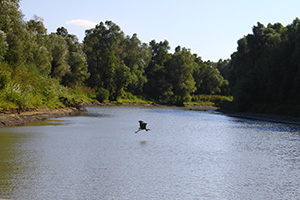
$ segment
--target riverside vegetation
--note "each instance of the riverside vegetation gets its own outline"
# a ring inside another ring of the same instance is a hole
[[[87,31],[82,44],[75,35],[69,34],[65,27],[59,27],[55,33],[48,34],[41,17],[34,16],[30,21],[25,21],[19,6],[19,0],[1,0],[0,5],[0,103],[1,109],[17,109],[46,107],[55,108],[65,106],[71,106],[79,102],[115,102],[154,103],[178,105],[194,105],[217,106],[240,111],[273,112],[279,114],[300,115],[300,88],[299,84],[300,76],[300,22],[297,17],[292,24],[285,27],[278,23],[265,26],[259,23],[253,27],[253,34],[249,34],[238,41],[237,51],[232,54],[231,59],[224,60],[220,59],[218,62],[204,61],[197,54],[193,54],[190,49],[178,46],[173,53],[169,53],[170,47],[167,40],[158,42],[152,40],[148,44],[141,42],[136,34],[129,36],[124,33],[119,26],[111,21],[101,22]]]

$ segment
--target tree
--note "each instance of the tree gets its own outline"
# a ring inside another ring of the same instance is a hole
[[[59,29],[58,27],[56,34],[62,37],[63,37],[66,42],[68,49],[67,62],[70,67],[70,72],[65,74],[62,78],[62,82],[64,85],[71,86],[80,86],[84,85],[86,80],[90,75],[88,72],[88,67],[86,57],[82,49],[82,45],[79,43],[78,39],[75,35],[69,34],[66,28],[62,27],[60,27]]]
[[[194,61],[194,57],[190,52],[190,51],[184,48],[182,49],[178,46],[175,51],[170,60],[166,63],[167,69],[168,73],[169,72],[172,84],[173,98],[174,103],[178,105],[183,105],[184,102],[189,101],[190,101],[190,94],[196,90],[195,83],[193,76],[193,72],[197,65]]]
[[[53,60],[52,61],[51,66],[52,64],[51,72],[50,74],[52,78],[54,78],[60,81],[61,81],[62,77],[69,73],[70,73],[70,67],[67,62],[68,58],[68,47],[66,42],[63,37],[54,33],[53,32],[50,36],[50,44],[49,49],[52,55]]]
[[[8,47],[8,45],[6,41],[6,34],[2,31],[0,29],[0,61],[4,60],[4,57],[7,51]]]
[[[42,36],[46,35],[47,31],[47,29],[45,28],[43,23],[43,19],[35,15],[33,18],[34,19],[29,20],[26,24],[28,31],[33,32],[35,36]]]
[[[0,30],[6,34],[6,43],[8,44],[8,48],[6,53],[4,57],[5,60],[15,64],[21,63],[25,63],[31,55],[31,51],[27,48],[31,45],[31,38],[28,38],[28,33],[25,26],[22,23],[23,19],[22,14],[19,10],[19,0],[0,0]]]
[[[152,54],[150,62],[145,71],[147,76],[148,81],[145,85],[144,90],[148,97],[152,98],[159,101],[160,102],[169,102],[170,98],[173,94],[172,87],[172,85],[170,81],[170,77],[165,67],[166,62],[171,58],[171,56],[168,52],[170,48],[168,41],[166,39],[163,43],[162,41],[158,43],[154,40],[153,39],[150,43],[149,42]]]
[[[40,73],[45,75],[48,76],[50,74],[52,66],[51,64],[52,62],[52,58],[51,54],[45,46],[39,46],[41,47],[37,47],[37,48],[34,55],[34,62],[36,66]]]
[[[32,52],[33,56],[32,55],[32,60],[29,61],[30,64],[34,64],[37,68],[41,74],[48,76],[50,74],[52,66],[51,67],[52,58],[51,54],[48,49],[47,47],[49,42],[49,37],[47,34],[47,30],[44,26],[42,18],[35,16],[34,15],[34,19],[32,19],[26,23],[26,26],[28,31],[33,39],[32,40],[32,45],[31,43],[32,48]]]
[[[105,24],[102,22],[92,29],[86,31],[86,36],[84,40],[84,50],[87,56],[88,68],[91,75],[87,82],[90,87],[98,89],[103,88],[109,91],[110,97],[111,99],[115,99],[124,92],[130,82],[130,77],[127,72],[131,70],[123,63],[122,56],[124,52],[124,39],[125,37],[119,26],[111,21],[106,21]]]
[[[143,91],[143,87],[147,80],[145,73],[145,69],[148,65],[150,61],[151,57],[151,50],[147,44],[141,42],[135,33],[130,39],[130,37],[126,37],[125,42],[125,52],[123,55],[124,64],[130,68],[131,78],[131,80],[128,86],[128,91],[133,93],[136,94],[141,94]]]
[[[197,90],[196,90],[195,94],[220,94],[221,92],[221,87],[224,82],[224,79],[216,67],[216,63],[210,62],[212,61],[208,61],[206,62],[200,62],[196,67],[194,73],[194,78],[196,82],[196,86]]]
[[[300,98],[298,85],[300,70],[299,48],[300,44],[300,20],[296,18],[291,25],[284,27],[279,23],[270,24],[266,27],[260,23],[253,27],[253,33],[249,34],[238,41],[238,51],[232,54],[232,61],[230,62],[231,72],[229,77],[233,92],[235,105],[238,110],[247,110],[261,112],[269,111],[273,107],[277,107],[283,105],[299,105]]]
[[[68,63],[70,67],[70,71],[72,72],[66,74],[63,78],[63,84],[69,86],[83,86],[85,82],[85,81],[89,76],[86,59],[84,55],[80,53],[76,52],[70,52]]]

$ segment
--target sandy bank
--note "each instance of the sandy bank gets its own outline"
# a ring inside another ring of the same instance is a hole
[[[48,108],[30,109],[23,111],[20,112],[16,111],[1,111],[0,114],[0,127],[10,126],[14,126],[23,125],[29,122],[32,122],[44,120],[51,118],[55,118],[67,116],[76,114],[80,112],[81,112],[81,110],[77,108],[73,107],[67,107],[63,108],[58,108],[54,109]]]

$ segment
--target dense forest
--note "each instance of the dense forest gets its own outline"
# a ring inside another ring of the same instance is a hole
[[[153,40],[148,44],[141,42],[136,33],[131,36],[125,35],[119,26],[111,21],[101,22],[92,29],[87,30],[83,43],[79,42],[77,37],[71,34],[63,27],[59,27],[55,33],[48,34],[41,18],[34,16],[30,21],[25,21],[19,7],[19,0],[1,0],[0,5],[0,44],[1,48],[0,55],[0,102],[2,107],[18,106],[23,107],[55,106],[70,104],[74,101],[91,101],[95,98],[99,101],[118,101],[122,99],[145,99],[153,102],[182,105],[192,100],[196,101],[208,97],[198,95],[220,94],[229,95],[229,85],[217,68],[217,64],[212,62],[203,62],[200,57],[194,54],[188,49],[178,46],[173,54],[169,53],[170,47],[168,41],[157,42]]]
[[[227,108],[242,111],[262,112],[293,115],[300,115],[300,25],[300,20],[296,18],[293,23],[285,27],[279,23],[264,25],[260,23],[253,27],[253,33],[243,37],[238,41],[237,51],[232,54],[230,59],[216,62],[204,61],[197,54],[193,54],[191,50],[180,46],[176,47],[174,53],[170,53],[170,47],[167,40],[158,42],[153,40],[148,43],[140,41],[137,34],[130,36],[126,35],[117,24],[111,21],[101,22],[91,29],[87,30],[83,42],[79,41],[75,35],[69,34],[67,29],[63,27],[58,27],[56,32],[48,34],[41,18],[34,16],[30,21],[25,21],[19,6],[19,0],[0,0],[0,102],[1,108],[55,107],[71,105],[75,102],[104,101],[140,100],[166,104],[181,105],[209,101],[219,104],[224,100],[231,101],[231,94],[234,98],[234,102],[222,104]]]
[[[203,62],[200,57],[191,53],[188,49],[178,46],[173,54],[168,53],[170,48],[168,41],[157,42],[154,40],[150,41],[149,45],[140,41],[135,33],[132,37],[125,35],[117,25],[110,21],[102,22],[94,28],[86,31],[86,36],[83,42],[83,50],[87,57],[87,64],[90,75],[86,82],[89,87],[94,88],[97,92],[97,99],[101,101],[106,100],[114,100],[127,94],[139,95],[151,99],[160,103],[168,103],[181,105],[185,102],[189,102],[192,96],[196,96],[202,94],[228,94],[228,81],[224,80],[215,63],[209,62]]]
[[[269,24],[266,27],[260,23],[253,27],[253,33],[243,37],[238,42],[237,52],[232,54],[230,64],[230,72],[228,76],[231,85],[234,98],[234,109],[241,111],[249,111],[263,113],[270,113],[296,116],[300,116],[300,21],[297,17],[291,24],[284,27],[281,23]]]

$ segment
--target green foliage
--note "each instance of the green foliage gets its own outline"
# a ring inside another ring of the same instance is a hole
[[[25,40],[28,35],[25,28],[21,25],[22,16],[21,12],[19,10],[19,2],[17,1],[7,0],[4,0],[0,1],[0,30],[4,32],[6,36],[6,41],[8,45],[8,47],[7,51],[5,55],[5,60],[15,63],[17,63],[24,62],[26,58],[23,54],[25,49],[27,45],[26,45],[28,41]]]
[[[8,71],[3,69],[1,70],[0,68],[0,91],[6,87],[6,86],[10,81],[11,77],[11,73]]]
[[[190,52],[190,51],[184,48],[182,50],[178,47],[176,52],[172,55],[171,59],[166,63],[168,74],[169,74],[172,85],[173,95],[173,103],[177,104],[178,105],[183,105],[183,102],[190,101],[190,94],[196,90],[195,83],[193,76],[193,72],[197,65],[194,61],[194,57]]]
[[[87,70],[87,65],[85,57],[82,53],[75,52],[71,52],[68,61],[68,63],[70,67],[71,72],[66,74],[63,78],[63,84],[69,86],[80,86],[84,85],[85,80],[89,77],[88,68]]]
[[[207,62],[201,62],[200,64],[198,60],[198,65],[195,69],[194,73],[194,77],[196,81],[196,85],[197,89],[195,93],[198,94],[220,94],[221,92],[222,85],[225,84],[224,79],[217,68],[215,63],[209,61]]]
[[[193,95],[206,94],[228,94],[228,82],[221,75],[227,73],[228,61],[219,61],[218,64],[211,62],[205,62],[185,48],[177,47],[173,54],[169,53],[170,47],[168,41],[158,42],[153,40],[148,44],[141,42],[136,34],[127,37],[118,25],[111,21],[101,22],[93,28],[86,31],[86,36],[82,45],[75,35],[69,34],[66,28],[60,26],[55,33],[47,34],[47,30],[44,26],[42,18],[35,16],[30,21],[24,21],[23,16],[19,8],[19,0],[1,0],[0,5],[0,101],[1,106],[21,108],[47,106],[47,107],[70,106],[76,102],[91,101],[96,98],[100,101],[122,101],[141,102],[146,97],[160,103],[182,104],[191,100]],[[272,41],[276,42],[279,37],[272,37]],[[274,29],[281,29],[277,25]]]
[[[299,76],[300,72],[300,52],[299,48],[300,44],[300,20],[296,18],[293,23],[285,27],[278,23],[274,24],[270,24],[266,27],[260,23],[253,27],[253,34],[249,34],[238,41],[238,51],[232,54],[232,59],[229,65],[231,68],[229,76],[229,80],[233,90],[234,101],[234,105],[237,110],[242,111],[269,112],[268,105],[281,108],[281,105],[290,105],[289,108],[295,107],[299,106],[300,98]],[[280,111],[279,113],[284,113]]]
[[[70,67],[70,72],[65,74],[66,75],[62,77],[62,84],[68,86],[74,87],[75,86],[82,86],[85,84],[85,80],[91,75],[88,71],[88,67],[86,57],[82,49],[82,45],[79,43],[78,38],[74,35],[69,34],[67,30],[63,27],[61,27],[57,29],[57,33],[56,34],[62,37],[63,37],[67,44],[68,48],[68,54],[65,59]]]
[[[147,66],[151,56],[149,47],[145,44],[142,44],[135,33],[131,38],[129,36],[125,37],[119,26],[110,21],[106,21],[105,23],[102,22],[93,29],[87,30],[84,42],[84,49],[87,56],[88,68],[91,75],[87,82],[90,87],[95,88],[104,88],[109,91],[109,99],[114,100],[123,95],[125,91],[129,91],[138,93],[142,93],[143,87],[147,80],[144,69]]]
[[[76,102],[97,102],[96,98],[96,94],[95,90],[90,88],[86,86],[78,86],[74,87],[68,87],[68,92]]]
[[[146,69],[146,73],[148,81],[145,85],[144,90],[147,95],[148,96],[153,99],[154,99],[159,102],[165,103],[170,102],[170,99],[173,94],[172,87],[167,69],[165,67],[166,62],[171,58],[171,54],[168,53],[168,52],[170,48],[168,41],[161,42],[157,43],[154,39],[150,43],[151,53],[152,51],[152,56],[150,61]]]
[[[6,65],[2,65],[2,70],[0,70],[0,86],[1,84],[0,92],[0,102],[10,102],[13,107],[23,108],[26,107],[35,106],[35,104],[38,104],[37,100],[35,97],[34,92],[34,88],[31,86],[34,84],[36,77],[27,69],[26,68],[21,71],[23,72],[17,71],[13,71]],[[19,68],[16,69],[19,70]]]
[[[6,35],[1,29],[0,32],[0,61],[5,59],[4,58],[4,57],[7,51],[8,47],[8,45],[6,41]]]
[[[108,100],[110,95],[108,90],[104,88],[99,88],[96,93],[96,99],[100,102],[104,102]]]
[[[45,46],[40,46],[40,47],[36,49],[34,56],[35,65],[36,65],[40,73],[45,75],[49,75],[51,71],[52,66],[51,63],[52,61],[52,57],[49,51],[48,50]]]
[[[143,90],[143,87],[147,80],[145,73],[145,69],[148,65],[150,61],[151,57],[151,50],[149,46],[147,44],[143,43],[138,39],[137,34],[133,34],[131,38],[127,36],[125,39],[125,53],[123,54],[124,58],[123,57],[124,64],[130,68],[130,81],[128,87],[128,91],[134,93],[141,94]]]
[[[70,67],[67,62],[68,50],[68,48],[67,43],[63,37],[54,33],[53,32],[50,36],[50,44],[49,49],[52,55],[53,60],[52,61],[52,65],[51,74],[50,72],[51,77],[61,81],[62,77],[69,73],[70,73]]]
[[[94,28],[86,31],[86,36],[84,40],[84,49],[87,56],[88,68],[91,75],[87,82],[90,87],[95,88],[104,88],[108,90],[110,94],[112,99],[116,97],[116,92],[117,90],[121,91],[126,85],[120,86],[122,85],[115,84],[116,78],[119,78],[116,72],[118,68],[123,68],[123,64],[120,55],[122,48],[122,44],[121,44],[124,39],[124,34],[117,25],[110,21],[106,21],[105,24],[102,22]]]
[[[146,70],[148,81],[145,86],[145,91],[148,96],[160,102],[181,105],[185,102],[190,101],[192,94],[218,94],[222,93],[228,95],[230,94],[228,81],[224,80],[216,67],[216,64],[212,62],[203,62],[200,57],[194,54],[191,54],[190,50],[178,46],[173,55],[168,53],[169,46],[167,41],[158,43],[157,44],[154,40],[149,43],[152,49],[152,58]]]
[[[79,87],[72,89],[61,86],[57,80],[44,76],[39,75],[39,72],[35,66],[30,66],[26,67],[22,66],[18,66],[15,71],[11,70],[8,65],[1,65],[0,68],[0,102],[1,108],[20,108],[18,109],[26,108],[49,107],[67,106],[72,105],[76,102],[90,102],[95,96],[94,92],[90,89],[86,89],[83,87]]]

